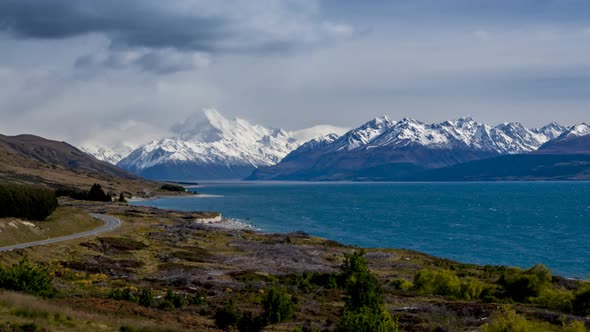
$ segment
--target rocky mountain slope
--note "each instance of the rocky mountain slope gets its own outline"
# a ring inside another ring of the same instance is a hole
[[[556,138],[568,129],[554,123],[538,129],[528,129],[519,123],[504,123],[496,126],[492,126],[477,122],[469,117],[432,124],[428,124],[412,119],[406,118],[396,122],[386,117],[379,117],[339,137],[326,137],[305,144],[287,156],[277,165],[257,169],[248,179],[253,180],[352,180],[400,179],[425,170],[450,166],[457,164],[504,155],[529,153],[536,150],[545,143]]]

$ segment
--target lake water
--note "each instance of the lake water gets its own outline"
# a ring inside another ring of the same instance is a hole
[[[590,182],[564,183],[496,183],[262,183],[240,182],[204,184],[197,189],[200,193],[218,196],[202,198],[167,198],[133,203],[170,209],[219,211],[226,217],[236,218],[251,224],[264,231],[273,232],[301,231],[341,242],[366,247],[406,248],[469,263],[530,267],[536,263],[543,263],[558,274],[570,277],[586,278],[590,276]]]

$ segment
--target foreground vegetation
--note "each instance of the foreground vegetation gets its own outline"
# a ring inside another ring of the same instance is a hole
[[[361,250],[301,233],[275,234],[216,229],[194,222],[208,214],[168,211],[109,203],[87,203],[65,200],[63,210],[110,213],[123,220],[124,224],[109,235],[1,254],[0,288],[8,289],[0,297],[0,331],[38,330],[61,331],[95,330],[114,331],[151,331],[163,326],[170,331],[218,330],[253,331],[586,331],[589,325],[590,305],[590,283],[553,276],[548,269],[540,265],[525,270],[514,268],[463,264],[406,250],[384,249]]]

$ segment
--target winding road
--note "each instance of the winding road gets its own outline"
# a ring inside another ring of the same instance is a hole
[[[91,230],[79,233],[43,240],[8,246],[4,247],[0,247],[0,252],[4,252],[36,246],[45,245],[59,242],[66,241],[89,236],[97,235],[101,233],[109,231],[119,226],[121,223],[120,219],[108,215],[98,214],[89,214],[93,217],[102,220],[105,224],[104,226]]]

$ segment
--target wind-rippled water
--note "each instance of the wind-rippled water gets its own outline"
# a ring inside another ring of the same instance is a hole
[[[262,183],[240,182],[227,184],[219,183],[203,185],[197,189],[200,193],[218,196],[202,198],[166,198],[134,203],[171,209],[220,211],[225,217],[237,218],[252,224],[263,231],[274,232],[302,231],[341,242],[366,247],[406,248],[469,263],[530,267],[536,263],[545,264],[557,274],[587,279],[590,275],[590,182],[562,183],[535,182],[453,183]]]

